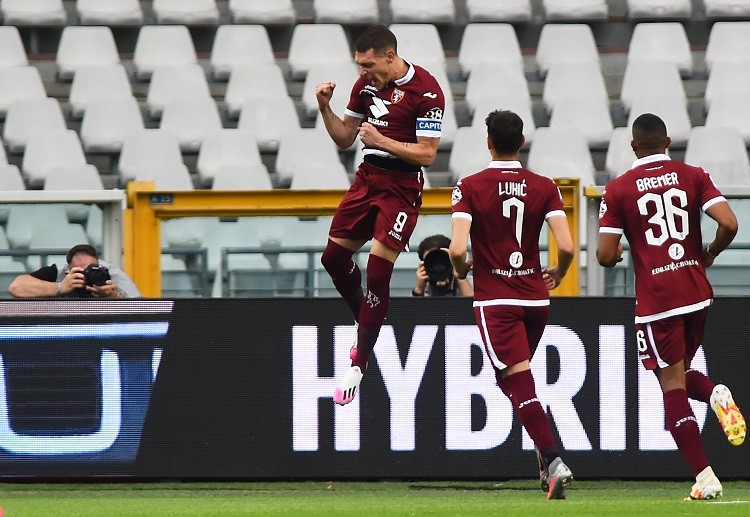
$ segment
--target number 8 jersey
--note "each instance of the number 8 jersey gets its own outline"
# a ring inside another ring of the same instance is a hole
[[[635,275],[636,323],[644,323],[699,310],[710,305],[713,294],[702,260],[701,212],[714,204],[725,200],[709,175],[703,169],[672,160],[666,154],[655,154],[636,160],[632,169],[608,183],[601,201],[599,217],[600,233],[612,233],[624,235],[630,246]]]

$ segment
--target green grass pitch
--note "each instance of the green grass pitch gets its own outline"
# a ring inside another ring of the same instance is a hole
[[[359,517],[390,516],[440,516],[557,515],[626,516],[639,515],[660,516],[697,515],[750,516],[750,481],[724,482],[724,498],[713,501],[683,501],[691,486],[690,482],[660,482],[578,481],[570,488],[565,501],[548,501],[534,480],[516,480],[500,482],[385,482],[305,482],[78,484],[0,483],[0,503],[5,517],[44,516],[66,517],[213,516],[354,516]]]

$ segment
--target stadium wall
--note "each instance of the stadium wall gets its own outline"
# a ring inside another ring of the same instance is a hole
[[[359,395],[352,404],[335,408],[331,398],[337,378],[346,368],[355,330],[342,301],[335,299],[204,299],[104,301],[0,301],[0,477],[94,478],[110,476],[157,479],[501,479],[537,476],[533,447],[495,382],[483,353],[469,299],[442,298],[394,299]],[[547,405],[567,461],[579,478],[689,478],[689,471],[664,427],[661,397],[655,378],[639,366],[632,326],[632,298],[553,298],[550,323],[533,363],[539,397]],[[732,387],[740,405],[749,403],[747,298],[718,298],[710,312],[705,342],[693,365]],[[725,440],[710,408],[698,402],[694,405],[709,457],[721,479],[749,478],[749,446],[734,448]]]

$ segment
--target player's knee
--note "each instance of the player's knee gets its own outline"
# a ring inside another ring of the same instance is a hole
[[[341,246],[329,240],[325,249],[321,256],[321,263],[329,274],[333,274],[341,272],[351,266],[351,258],[353,254]]]

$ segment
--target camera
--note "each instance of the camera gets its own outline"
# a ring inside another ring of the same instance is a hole
[[[90,264],[85,268],[83,272],[87,285],[92,286],[101,286],[111,279],[108,268],[94,264]]]
[[[424,258],[424,265],[425,271],[429,277],[429,281],[433,288],[440,286],[447,285],[450,287],[453,279],[453,267],[448,252],[440,248],[429,251]]]

